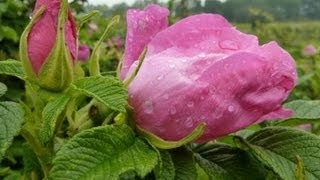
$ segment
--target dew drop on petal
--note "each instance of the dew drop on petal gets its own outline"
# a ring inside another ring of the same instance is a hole
[[[187,107],[191,108],[194,107],[194,103],[195,102],[191,101],[187,103]]]
[[[175,64],[169,64],[170,69],[171,68],[175,68]]]
[[[188,117],[185,123],[186,127],[190,128],[191,127],[193,126],[193,121],[192,117]]]
[[[143,105],[144,112],[147,114],[152,114],[153,112],[153,105],[152,101],[145,101]]]
[[[228,111],[230,112],[234,112],[235,111],[235,107],[231,105],[228,107]]]
[[[239,48],[236,42],[235,42],[231,40],[223,40],[225,41],[221,41],[219,44],[220,48],[223,49],[234,50],[238,50]]]
[[[176,114],[177,111],[175,107],[172,107],[170,110],[170,114],[172,115]]]
[[[163,79],[163,75],[161,75],[157,77],[157,81],[158,79],[159,81]]]

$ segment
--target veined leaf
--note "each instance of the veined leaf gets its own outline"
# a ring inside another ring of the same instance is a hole
[[[125,125],[120,126],[104,126],[83,131],[75,136],[64,145],[58,152],[53,162],[53,167],[49,176],[53,179],[67,179],[71,180],[88,179],[107,179],[109,180],[118,179],[120,175],[129,171],[134,171],[138,176],[143,177],[149,173],[156,166],[158,158],[157,152],[149,145],[142,140],[136,137],[132,129]]]
[[[0,102],[0,154],[0,162],[4,156],[6,151],[10,146],[12,143],[14,137],[19,134],[20,129],[22,124],[24,120],[24,112],[22,108],[19,104],[11,102]]]
[[[174,180],[175,178],[175,167],[170,154],[168,151],[160,151],[160,158],[159,162],[154,171],[157,180]]]
[[[112,109],[117,111],[124,112],[126,111],[127,101],[127,92],[120,81],[113,77],[108,77],[110,76],[105,77],[98,76],[94,77],[88,77],[80,79],[75,82],[74,83],[74,88],[79,91],[87,95],[97,99],[99,101],[108,107]]]
[[[180,148],[173,150],[169,153],[171,153],[172,160],[174,164],[175,170],[175,180],[192,180],[197,179],[197,174],[196,163],[194,158],[192,152],[191,152],[184,148]]]
[[[193,180],[197,179],[197,174],[196,163],[192,152],[189,151],[185,148],[178,148],[173,150],[167,151],[160,151],[161,158],[157,167],[155,170],[156,179],[159,180]]]
[[[298,155],[303,163],[303,167],[305,174],[305,179],[312,180],[320,179],[320,168],[319,164],[320,154],[320,138],[313,134],[300,130],[292,128],[276,127],[269,127],[261,130],[248,137],[247,140],[242,140],[240,141],[249,151],[252,154],[263,164],[271,169],[283,179],[286,180],[290,180],[295,179],[296,170],[297,164],[301,163],[296,159]]]
[[[281,121],[277,123],[276,124],[276,125],[283,126],[294,126],[307,123],[314,122],[320,122],[320,100],[295,100],[297,101],[292,101],[283,105],[286,107],[293,110],[294,111],[294,115],[287,120]]]
[[[7,86],[4,84],[0,82],[0,97],[2,97],[7,91]]]
[[[42,113],[43,122],[42,127],[40,131],[40,141],[44,144],[45,144],[52,140],[52,138],[53,138],[57,120],[61,114],[65,109],[66,106],[70,99],[70,97],[66,95],[63,95],[48,103],[44,109]]]
[[[195,156],[197,161],[199,165],[207,174],[212,180],[249,180],[264,179],[267,173],[265,169],[261,166],[259,164],[252,156],[246,152],[236,147],[233,147],[226,144],[215,143],[213,144],[207,144],[195,149],[196,154]]]
[[[0,74],[8,75],[17,77],[23,80],[25,76],[24,69],[23,71],[22,63],[18,61],[14,60],[8,60],[4,61],[0,61]]]

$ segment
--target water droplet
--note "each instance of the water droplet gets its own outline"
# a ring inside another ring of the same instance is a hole
[[[153,112],[153,105],[152,101],[145,101],[143,105],[144,112],[147,114],[152,114]]]
[[[191,101],[187,103],[187,106],[190,108],[194,107],[194,102]]]
[[[206,98],[203,96],[201,96],[200,99],[203,100]]]
[[[228,111],[230,112],[234,112],[235,111],[235,107],[231,105],[231,106],[228,107]]]
[[[219,44],[220,48],[223,49],[234,50],[238,50],[239,48],[236,42],[235,42],[231,40],[223,40],[225,41],[221,41]]]
[[[161,75],[157,77],[157,81],[158,79],[159,81],[163,79],[163,75]]]
[[[193,121],[192,117],[188,117],[186,121],[186,125],[185,123],[186,127],[188,127],[189,128],[193,126]]]
[[[171,68],[175,68],[175,64],[169,64],[170,69]]]
[[[170,110],[170,114],[172,115],[176,114],[177,111],[175,107],[172,107]]]

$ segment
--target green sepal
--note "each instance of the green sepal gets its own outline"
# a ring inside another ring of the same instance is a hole
[[[39,73],[38,80],[40,87],[53,91],[61,91],[67,88],[72,83],[73,79],[73,68],[72,59],[66,43],[65,36],[65,23],[68,17],[68,2],[65,0],[63,0],[59,15],[57,31],[57,36],[55,44],[51,52],[45,62],[42,66]]]
[[[146,137],[151,144],[160,149],[172,149],[177,148],[192,142],[197,139],[203,134],[206,127],[206,123],[202,122],[204,123],[200,123],[190,134],[178,141],[168,141],[164,140],[152,133],[145,130],[137,126],[137,128],[140,133],[141,134]]]
[[[36,74],[33,69],[28,55],[28,47],[27,49],[28,43],[28,37],[31,30],[34,25],[41,17],[45,9],[44,5],[43,7],[42,5],[37,12],[36,10],[36,12],[32,18],[32,19],[24,31],[21,36],[19,48],[20,49],[19,54],[21,60],[25,71],[28,78],[32,80],[36,80]]]
[[[103,34],[100,38],[98,42],[95,45],[90,58],[89,63],[89,71],[91,76],[100,76],[100,67],[99,63],[100,55],[101,46],[104,40],[107,36],[108,35],[110,30],[112,26],[118,23],[120,19],[120,16],[117,15],[112,18],[106,28]]]

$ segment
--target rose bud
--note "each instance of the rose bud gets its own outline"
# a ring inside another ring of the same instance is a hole
[[[28,77],[35,80],[43,88],[55,91],[59,91],[64,89],[69,86],[72,80],[73,68],[73,60],[77,57],[76,52],[77,41],[76,26],[74,19],[68,6],[68,2],[65,0],[37,0],[36,3],[33,17],[30,23],[22,35],[20,47],[20,55],[22,60]]]
[[[78,49],[78,55],[77,59],[80,61],[87,61],[89,59],[90,55],[90,47],[86,45],[80,45]]]
[[[137,57],[147,45],[147,52],[138,73],[129,86],[129,103],[133,108],[135,120],[138,127],[167,141],[178,141],[190,134],[199,124],[206,123],[205,133],[196,141],[203,142],[235,132],[248,126],[265,120],[289,117],[293,111],[283,108],[281,104],[285,101],[297,82],[297,74],[293,58],[274,41],[260,46],[256,36],[245,34],[237,30],[222,16],[214,14],[203,14],[191,16],[181,20],[163,30],[158,25],[165,20],[167,15],[159,15],[160,12],[167,12],[162,8],[154,5],[152,10],[148,9],[143,11],[129,10],[128,17],[128,38],[126,42],[126,54],[123,64],[123,75],[136,66]],[[139,12],[139,16],[134,15],[130,12]]]

